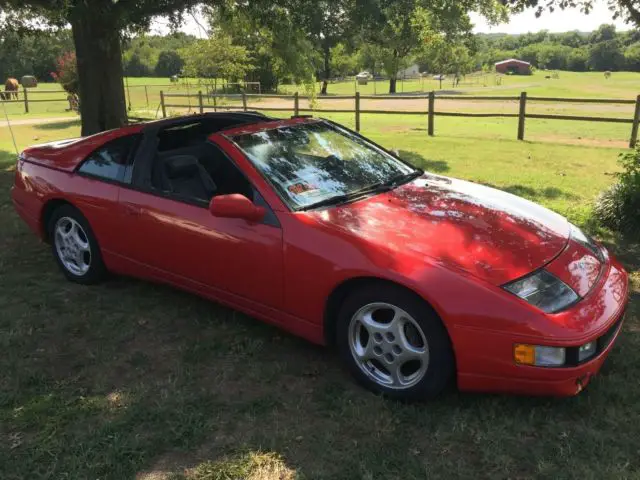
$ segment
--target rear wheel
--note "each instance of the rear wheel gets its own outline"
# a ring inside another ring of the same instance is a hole
[[[51,241],[53,255],[62,271],[69,280],[83,284],[95,284],[104,278],[106,271],[97,241],[87,220],[78,210],[70,205],[63,205],[54,211],[49,221],[49,237]]]
[[[441,321],[429,305],[414,294],[401,288],[384,284],[371,284],[352,293],[345,301],[339,313],[337,329],[337,343],[342,357],[354,377],[369,390],[402,400],[425,400],[433,398],[443,391],[453,376],[455,368],[453,354],[448,335]]]

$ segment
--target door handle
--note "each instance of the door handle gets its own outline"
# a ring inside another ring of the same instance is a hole
[[[137,206],[132,204],[125,203],[124,205],[123,203],[125,213],[128,215],[133,216],[140,216],[142,212],[141,213],[141,209]]]

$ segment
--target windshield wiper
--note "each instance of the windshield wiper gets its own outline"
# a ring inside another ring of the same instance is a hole
[[[342,204],[347,202],[351,200],[353,194],[342,194],[338,195],[332,196],[315,203],[302,207],[297,210],[301,211],[305,211],[323,207],[328,206],[334,206]]]
[[[360,189],[346,194],[341,194],[329,197],[320,201],[300,208],[299,211],[305,211],[319,208],[327,206],[334,206],[343,204],[360,198],[367,195],[383,193],[391,190],[397,187],[423,175],[424,171],[418,169],[408,174],[401,174],[393,177],[387,181]]]
[[[320,201],[300,208],[299,210],[303,211],[310,210],[327,206],[334,206],[339,205],[356,200],[364,196],[374,193],[378,193],[377,186],[373,186],[376,188],[368,187],[344,194],[340,194],[326,198]]]
[[[365,188],[360,192],[373,193],[381,193],[389,191],[394,189],[401,185],[405,184],[423,175],[425,171],[417,169],[411,173],[405,174],[399,174],[384,182],[379,183]]]
[[[395,188],[403,184],[405,184],[423,175],[424,171],[420,169],[417,169],[412,172],[407,174],[400,174],[392,178],[383,184],[386,186],[389,186]]]

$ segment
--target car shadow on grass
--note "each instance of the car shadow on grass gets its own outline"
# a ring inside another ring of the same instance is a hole
[[[82,123],[79,117],[74,119],[45,123],[40,123],[33,126],[34,129],[43,130],[52,130],[65,129],[71,127],[78,126]]]
[[[487,182],[482,182],[483,185],[510,193],[514,195],[535,201],[561,199],[571,200],[575,200],[579,198],[578,196],[566,191],[560,189],[556,187],[546,187],[536,188],[529,186],[519,184],[505,185],[497,185]]]
[[[450,167],[446,161],[427,159],[422,155],[412,151],[400,150],[398,152],[399,157],[417,167],[433,173],[443,173],[449,171]]]
[[[635,366],[640,360],[640,342],[636,336],[623,337],[611,360],[614,365],[579,398],[562,400],[449,393],[429,404],[403,404],[382,399],[359,388],[343,370],[335,353],[291,336],[240,313],[168,287],[117,276],[93,288],[68,283],[57,269],[47,246],[39,242],[14,213],[7,194],[0,197],[0,349],[0,478],[71,478],[185,478],[196,480],[216,478],[294,478],[295,474],[315,479],[459,477],[476,479],[479,472],[494,472],[498,477],[537,476],[543,467],[552,477],[590,476],[602,478],[624,478],[623,466],[637,455],[636,425],[626,419],[638,417],[640,388],[635,380]],[[0,152],[0,190],[7,192],[12,180],[13,153]]]

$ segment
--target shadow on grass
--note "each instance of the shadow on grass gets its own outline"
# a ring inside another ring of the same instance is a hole
[[[637,425],[626,420],[640,416],[639,389],[635,365],[640,361],[640,339],[632,336],[621,338],[622,353],[613,352],[614,368],[594,382],[583,396],[568,401],[449,393],[427,405],[408,405],[385,400],[358,388],[341,367],[337,353],[309,344],[232,310],[164,286],[118,277],[89,288],[67,282],[56,266],[46,245],[42,245],[15,215],[6,194],[0,197],[0,349],[0,478],[100,478],[111,479],[140,478],[292,478],[295,472],[313,479],[476,477],[479,471],[500,472],[503,477],[538,476],[542,457],[552,477],[624,478],[623,466],[637,457]],[[0,152],[0,191],[7,191],[14,175],[6,169],[14,156],[9,152]],[[558,455],[558,442],[573,453]]]
[[[578,196],[555,187],[533,188],[533,187],[517,184],[503,186],[484,182],[483,185],[510,193],[514,195],[532,200],[539,200],[544,199],[551,200],[560,198],[570,200],[578,199]]]
[[[636,238],[632,238],[618,233],[612,233],[601,240],[616,256],[625,266],[627,269],[635,271],[640,269],[640,240]],[[591,218],[592,222],[595,223],[599,221],[595,218]]]
[[[442,89],[444,90],[439,90],[435,91],[435,93],[436,97],[440,95],[444,95],[448,96],[453,95],[464,95],[465,93],[464,91],[458,90],[448,90]],[[446,80],[443,80],[444,84]]]
[[[33,129],[44,130],[51,130],[64,129],[75,126],[79,126],[81,124],[81,120],[78,118],[68,120],[52,122],[48,123],[44,123],[33,125]]]
[[[449,171],[450,168],[447,162],[440,160],[430,160],[415,152],[404,150],[399,150],[398,154],[399,157],[408,162],[427,171],[435,173],[443,173]]]

